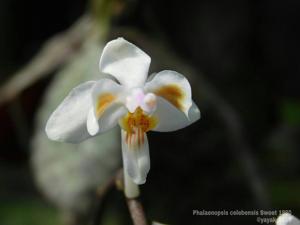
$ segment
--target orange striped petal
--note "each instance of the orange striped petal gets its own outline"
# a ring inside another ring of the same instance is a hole
[[[174,71],[170,71],[166,70],[167,71],[162,71],[154,76],[150,81],[146,83],[145,87],[145,91],[149,93],[153,93],[158,96],[163,98],[166,100],[179,110],[183,112],[188,116],[188,111],[192,105],[191,92],[191,88],[189,83],[187,79],[182,75]]]
[[[98,98],[96,109],[96,114],[98,118],[100,117],[107,107],[108,107],[115,101],[117,97],[114,95],[110,93],[103,93],[99,95]]]
[[[90,111],[88,115],[87,122],[87,129],[90,135],[95,135],[101,132],[103,132],[117,125],[119,119],[126,111],[121,101],[121,97],[124,92],[124,88],[112,80],[108,79],[102,79],[97,81],[93,88],[91,96],[92,98],[93,106]]]

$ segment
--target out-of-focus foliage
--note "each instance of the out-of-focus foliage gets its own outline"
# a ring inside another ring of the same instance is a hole
[[[283,104],[281,109],[281,113],[284,121],[293,126],[295,126],[300,125],[300,101],[286,100]]]
[[[74,144],[60,143],[49,140],[45,134],[45,124],[50,114],[58,105],[71,89],[83,81],[100,79],[102,77],[98,71],[98,59],[101,52],[101,47],[96,41],[90,40],[75,58],[57,73],[54,80],[48,89],[42,106],[38,113],[36,130],[32,145],[33,149],[32,155],[33,169],[36,176],[37,184],[49,199],[61,208],[67,211],[82,213],[86,213],[91,206],[94,200],[95,190],[103,184],[116,170],[120,165],[120,159],[121,153],[118,138],[118,130],[114,130],[86,141],[77,145]]]
[[[7,202],[5,201],[0,203],[0,224],[7,225],[41,225],[41,221],[43,221],[43,225],[62,225],[62,222],[58,213],[56,210],[38,201],[30,200],[24,200],[22,201],[15,201]]]

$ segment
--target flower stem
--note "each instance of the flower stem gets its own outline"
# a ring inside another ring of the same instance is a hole
[[[147,225],[146,217],[144,211],[143,207],[141,203],[138,199],[134,198],[130,198],[132,199],[127,199],[127,203],[130,214],[134,225]]]
[[[124,176],[124,193],[126,197],[126,198],[130,199],[133,198],[137,198],[140,194],[139,188],[137,184],[136,185],[128,174],[126,170],[126,169],[123,170]]]
[[[124,180],[124,192],[126,199],[127,204],[132,220],[134,225],[147,225],[146,217],[144,211],[143,207],[141,203],[138,199],[138,198],[140,194],[139,186],[133,182],[133,181],[126,171],[126,169],[123,170],[124,177],[123,182]]]
[[[128,208],[134,225],[148,225],[146,218],[144,210],[142,205],[138,197],[140,193],[138,185],[134,183],[125,170],[120,169],[113,177],[107,181],[107,183],[97,190],[97,194],[98,198],[102,200],[100,205],[98,206],[98,210],[96,210],[96,216],[92,224],[97,225],[101,223],[102,216],[104,208],[104,203],[103,199],[106,199],[108,195],[114,186],[119,190],[123,190],[125,195]]]

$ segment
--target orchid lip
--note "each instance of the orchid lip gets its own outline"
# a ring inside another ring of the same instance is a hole
[[[119,123],[122,129],[126,131],[129,135],[140,133],[145,133],[151,130],[155,127],[158,122],[158,119],[153,116],[147,115],[139,106],[135,111],[134,113],[128,112],[125,116],[120,119]]]

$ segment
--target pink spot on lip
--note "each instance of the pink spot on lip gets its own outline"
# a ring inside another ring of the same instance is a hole
[[[137,90],[137,91],[134,95],[135,100],[136,100],[139,105],[141,104],[145,96],[142,90]]]
[[[144,98],[144,94],[142,93],[140,93],[136,96],[138,101],[141,102]]]

